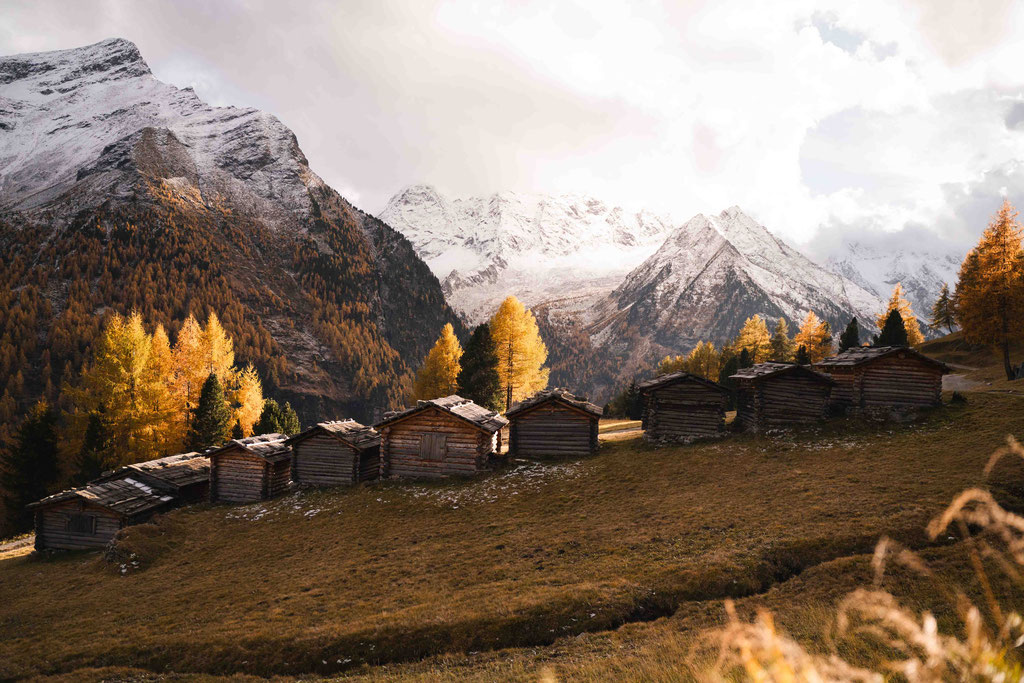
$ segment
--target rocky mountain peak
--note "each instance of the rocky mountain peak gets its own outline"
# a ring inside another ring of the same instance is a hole
[[[121,80],[152,75],[149,67],[135,44],[122,38],[111,38],[88,46],[56,51],[24,54],[0,58],[0,85],[6,85],[21,81],[21,95],[34,95],[41,98],[58,97],[86,84],[115,80]]]

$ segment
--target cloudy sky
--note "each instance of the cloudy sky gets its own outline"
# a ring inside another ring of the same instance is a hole
[[[1004,195],[1024,205],[1024,3],[933,0],[804,2],[710,0],[706,2],[443,1],[264,2],[259,0],[92,1],[0,0],[0,54],[75,47],[118,35],[135,42],[159,79],[194,89],[209,103],[254,106],[272,112],[294,130],[314,169],[342,193],[370,212],[380,211],[390,196],[409,184],[428,183],[453,196],[512,191],[590,194],[609,202],[670,213],[680,219],[738,204],[777,233],[821,251],[844,238],[893,240],[915,246],[931,240],[960,245],[972,243]]]

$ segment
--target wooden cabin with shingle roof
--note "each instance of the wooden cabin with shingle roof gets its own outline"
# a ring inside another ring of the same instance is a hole
[[[815,367],[831,376],[835,382],[831,398],[832,405],[852,413],[887,411],[930,407],[941,404],[942,376],[950,371],[948,366],[909,347],[888,346],[884,347],[855,347],[820,362]]]
[[[174,495],[180,504],[191,503],[207,500],[209,487],[210,459],[196,452],[190,452],[125,466],[104,474],[92,483],[107,481],[129,476],[155,487],[165,489]]]
[[[536,458],[555,456],[583,456],[595,453],[599,449],[598,424],[603,412],[602,408],[561,388],[540,392],[530,398],[518,403],[505,414],[509,422],[509,452],[517,457]]]
[[[820,421],[826,419],[830,393],[834,382],[829,376],[815,371],[808,366],[790,363],[766,362],[742,369],[731,377],[737,381],[737,406],[736,423],[745,430],[759,432],[775,428],[781,428]]]
[[[328,486],[350,485],[363,481],[377,479],[380,475],[380,434],[371,427],[363,425],[351,419],[319,423],[303,432],[287,439],[293,450],[291,472],[291,478],[297,485]]]
[[[436,478],[455,475],[469,476],[494,466],[500,457],[500,430],[509,423],[504,417],[457,395],[422,401],[414,407],[388,414],[376,427],[381,436],[381,455],[385,476],[404,478]]]
[[[223,446],[207,452],[211,464],[209,489],[211,502],[255,502],[272,498],[284,492],[289,484],[292,452],[285,435],[274,433],[232,440]]]
[[[667,441],[692,441],[696,439],[719,436],[725,433],[725,413],[730,389],[702,377],[686,372],[674,372],[641,382],[637,387],[643,398],[642,426],[645,440],[654,442]]]

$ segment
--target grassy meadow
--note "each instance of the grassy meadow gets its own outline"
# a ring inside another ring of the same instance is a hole
[[[346,490],[306,490],[258,505],[191,506],[127,531],[113,559],[94,553],[62,553],[37,558],[22,550],[0,555],[0,679],[25,676],[129,677],[146,672],[186,678],[215,675],[364,677],[370,679],[536,679],[546,673],[569,680],[674,679],[695,676],[711,655],[700,647],[700,631],[724,620],[723,599],[734,598],[745,616],[760,606],[774,610],[783,629],[811,647],[825,647],[835,603],[849,591],[872,582],[871,551],[884,534],[918,550],[943,578],[926,581],[894,567],[884,586],[911,605],[932,608],[942,620],[952,615],[938,582],[951,581],[975,590],[963,543],[949,537],[930,544],[923,528],[960,490],[985,484],[1011,509],[1024,509],[1024,463],[1005,461],[986,481],[982,471],[990,453],[1011,433],[1024,438],[1024,388],[987,384],[983,375],[965,403],[949,403],[907,424],[840,420],[798,431],[658,449],[642,444],[632,422],[603,424],[601,454],[581,460],[517,464],[475,480],[434,483],[373,483]],[[996,583],[1000,596],[1020,603],[1019,587]],[[885,654],[867,649],[852,653],[868,661]]]

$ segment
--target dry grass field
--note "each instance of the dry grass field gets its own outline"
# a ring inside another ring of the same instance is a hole
[[[986,482],[981,472],[989,454],[1011,433],[1024,437],[1022,398],[982,384],[965,402],[943,406],[908,424],[837,421],[801,431],[676,447],[649,448],[634,435],[606,441],[599,455],[583,460],[520,464],[472,481],[371,484],[348,490],[303,491],[257,506],[201,506],[180,510],[127,532],[114,562],[92,553],[34,557],[16,553],[0,557],[0,678],[68,674],[83,680],[146,672],[179,677],[215,675],[365,677],[369,679],[536,679],[545,670],[568,680],[671,679],[692,676],[702,663],[691,653],[701,629],[722,622],[724,598],[734,597],[745,614],[762,605],[777,611],[782,627],[810,646],[823,646],[832,606],[850,589],[871,582],[870,553],[883,534],[918,549],[950,579],[971,586],[961,543],[928,544],[922,529],[962,488],[985,483],[1009,508],[1024,509],[1024,465],[1007,461]],[[910,603],[945,613],[936,587],[894,570],[886,586]],[[1019,599],[1014,586],[996,586],[1010,599]],[[629,426],[608,425],[609,436]]]

